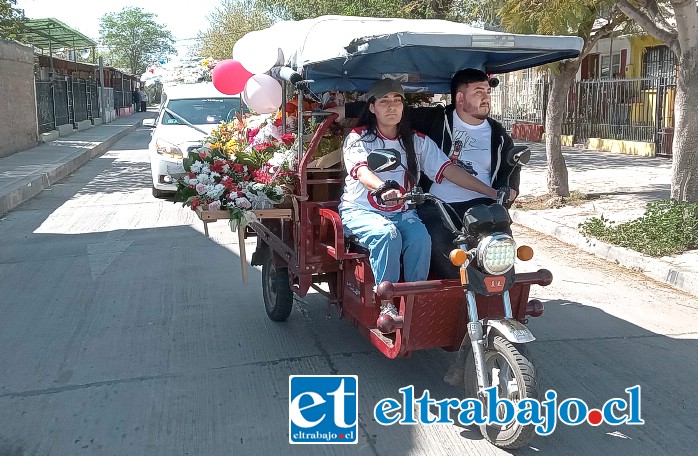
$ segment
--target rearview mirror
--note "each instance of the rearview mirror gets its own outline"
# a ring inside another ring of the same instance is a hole
[[[375,149],[368,154],[367,163],[369,169],[374,172],[380,172],[391,171],[401,166],[401,153],[394,149]]]
[[[155,119],[151,119],[153,118],[149,119],[143,119],[142,122],[142,126],[145,127],[151,128],[155,128]]]
[[[514,146],[508,151],[506,159],[507,163],[511,166],[514,166],[526,164],[529,162],[531,154],[530,148],[527,146]]]

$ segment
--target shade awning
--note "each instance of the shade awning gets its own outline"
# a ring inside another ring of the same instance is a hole
[[[43,19],[32,19],[28,20],[23,23],[23,29],[20,36],[21,41],[43,50],[56,49],[61,47],[75,50],[79,49],[92,48],[97,46],[97,42],[62,22],[54,18],[45,18]]]
[[[253,49],[257,55],[281,55],[278,64],[287,66],[297,71],[310,82],[311,89],[317,91],[333,90],[366,91],[375,80],[388,77],[400,80],[407,92],[450,93],[450,78],[459,69],[471,67],[481,69],[489,73],[504,73],[537,66],[579,56],[584,40],[575,36],[549,36],[516,34],[490,31],[444,20],[420,19],[401,19],[335,16],[323,16],[309,20],[279,22],[266,29],[249,33],[236,42],[233,52],[234,59],[238,50]]]

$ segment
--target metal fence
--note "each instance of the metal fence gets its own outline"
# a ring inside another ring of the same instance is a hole
[[[113,80],[113,93],[114,107],[118,108],[131,107],[133,98],[132,97],[132,92],[130,88],[130,81],[123,79]]]
[[[55,129],[60,125],[71,124],[75,126],[78,122],[95,119],[100,116],[99,99],[99,89],[97,83],[92,80],[66,78],[61,79],[43,80],[36,80],[36,88],[37,118],[39,133],[45,133]]]
[[[675,83],[668,78],[640,78],[636,79],[617,79],[577,81],[569,90],[561,134],[573,136],[575,143],[582,143],[591,138],[598,138],[655,143],[655,155],[670,156],[673,137]],[[530,122],[544,124],[545,112],[550,86],[545,80],[540,81],[508,82],[502,83],[492,91],[492,116],[501,122],[510,132],[515,122]]]
[[[99,97],[99,87],[96,81],[92,80],[86,80],[87,87],[88,97],[90,101],[89,105],[90,109],[90,119],[100,118]]]
[[[500,84],[492,90],[491,116],[501,122],[507,130],[511,131],[513,124],[519,122],[544,123],[545,107],[547,103],[548,85],[546,80],[534,80],[514,81]]]
[[[71,123],[68,108],[68,98],[67,81],[63,80],[53,80],[53,91],[54,95],[53,100],[55,126]]]
[[[54,98],[53,81],[36,81],[37,116],[39,133],[45,133],[54,129],[55,127],[55,119],[53,101]]]
[[[72,80],[73,88],[73,98],[74,120],[75,124],[89,119],[87,95],[87,85],[85,80],[78,80]]]

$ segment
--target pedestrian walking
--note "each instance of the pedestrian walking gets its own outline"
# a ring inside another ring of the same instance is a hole
[[[147,111],[147,107],[148,101],[149,100],[148,95],[144,89],[142,89],[139,91],[141,110],[141,112],[145,112]]]

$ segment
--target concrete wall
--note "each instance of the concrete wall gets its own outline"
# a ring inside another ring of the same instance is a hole
[[[34,75],[34,57],[32,48],[13,41],[0,39],[0,157],[7,156],[19,151],[34,147],[38,144],[37,116]]]

